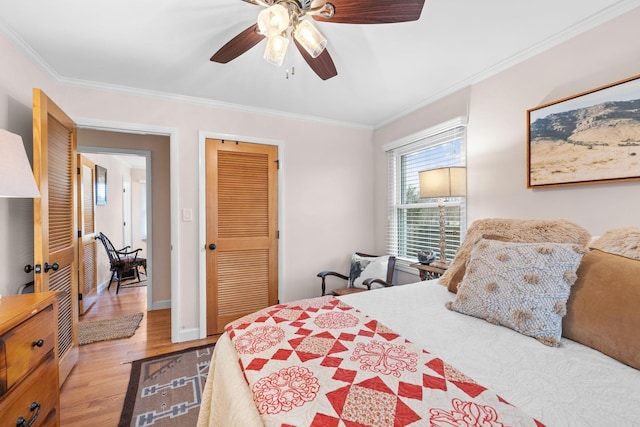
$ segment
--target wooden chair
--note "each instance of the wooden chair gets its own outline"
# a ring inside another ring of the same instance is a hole
[[[137,283],[141,281],[139,267],[143,267],[145,277],[147,273],[146,269],[147,263],[147,259],[137,255],[142,249],[140,248],[130,251],[128,246],[121,249],[116,249],[108,238],[102,232],[95,238],[101,241],[108,255],[110,263],[110,269],[112,273],[107,290],[110,289],[111,284],[115,278],[117,282],[116,294],[118,294],[121,282],[124,278],[137,277]]]
[[[350,272],[348,276],[337,272],[329,271],[322,271],[316,275],[321,278],[321,290],[323,296],[328,294],[326,291],[326,278],[329,276],[334,276],[347,281],[348,286],[345,288],[334,289],[328,293],[337,296],[370,290],[373,284],[379,284],[385,287],[393,286],[393,278],[396,260],[395,256],[389,256],[386,266],[386,274],[381,274],[382,277],[365,277],[361,284],[367,288],[353,286],[361,275],[367,275],[366,270],[362,268],[359,258],[364,258],[373,260],[381,256],[372,255],[356,252],[352,258]]]

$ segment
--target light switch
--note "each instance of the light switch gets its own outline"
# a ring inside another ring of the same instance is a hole
[[[184,208],[182,211],[182,218],[183,222],[192,222],[193,220],[193,216],[192,209],[188,208]]]

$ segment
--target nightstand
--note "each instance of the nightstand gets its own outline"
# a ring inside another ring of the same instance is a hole
[[[60,420],[57,328],[58,304],[56,292],[39,292],[35,293],[1,297],[0,302],[0,417],[3,425],[28,426],[59,426]]]
[[[436,279],[442,276],[446,270],[446,268],[436,267],[436,266],[415,263],[409,265],[419,270],[420,279],[423,281],[428,280]]]

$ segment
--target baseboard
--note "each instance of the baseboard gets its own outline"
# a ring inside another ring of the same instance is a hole
[[[183,342],[202,339],[200,337],[200,332],[198,328],[193,328],[189,329],[184,329],[179,332],[178,341],[176,342]]]
[[[171,301],[169,300],[165,300],[163,301],[159,301],[153,302],[151,309],[151,310],[170,309],[171,307]]]
[[[97,294],[99,294],[104,291],[107,287],[109,283],[110,282],[106,281],[102,283],[101,283],[98,285]]]

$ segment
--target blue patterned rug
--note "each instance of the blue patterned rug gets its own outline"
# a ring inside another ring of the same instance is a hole
[[[132,362],[132,366],[129,383],[121,416],[119,427],[168,426],[195,426],[201,402],[202,392],[209,369],[209,365],[215,343],[204,346],[196,347],[139,360]]]

